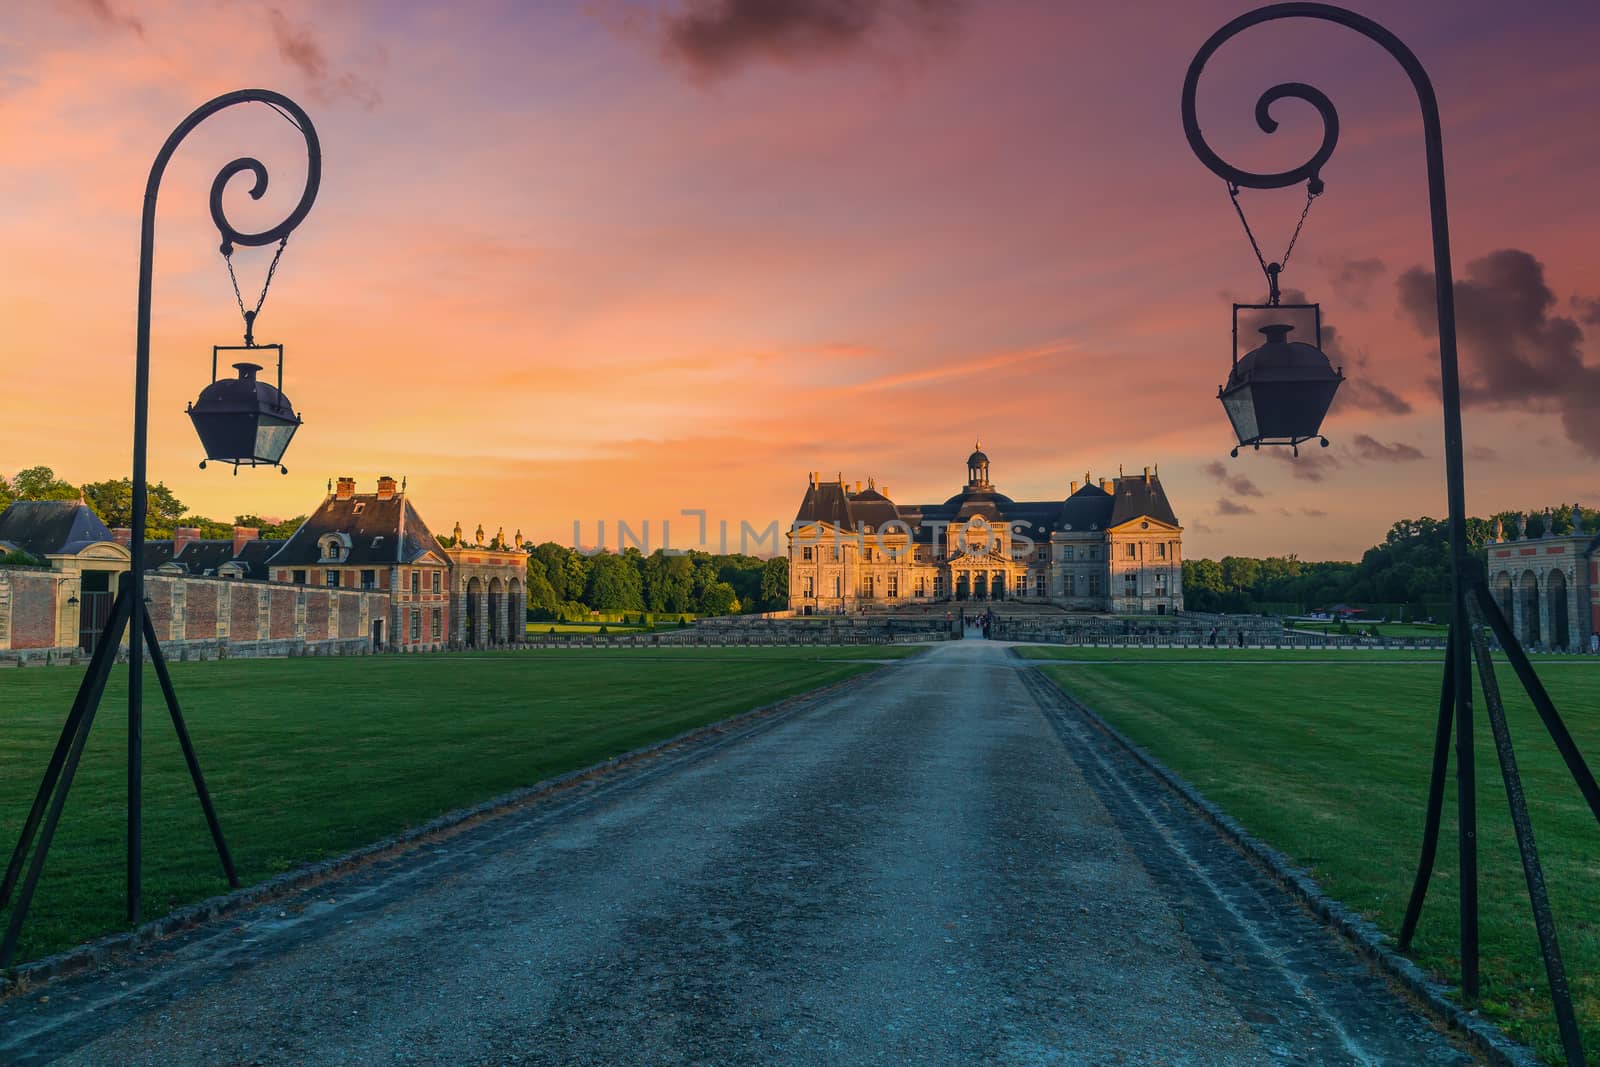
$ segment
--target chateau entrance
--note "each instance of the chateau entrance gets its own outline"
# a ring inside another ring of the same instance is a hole
[[[955,598],[960,601],[964,601],[970,598],[971,593],[969,575],[965,573],[961,573],[956,576],[955,583]]]
[[[114,598],[110,586],[110,571],[84,571],[80,578],[81,583],[79,621],[79,647],[86,652],[93,653],[111,614]]]
[[[974,598],[980,600],[988,599],[989,594],[988,583],[988,577],[986,573],[980,572],[973,576],[974,587],[973,592]]]

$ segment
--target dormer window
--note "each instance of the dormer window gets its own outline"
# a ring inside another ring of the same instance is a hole
[[[319,553],[319,562],[341,562],[348,557],[351,544],[348,535],[341,533],[329,533],[324,535],[318,540]]]
[[[381,535],[376,535],[373,539],[371,544],[373,548],[379,547],[385,538]]]
[[[364,510],[365,504],[364,502],[355,502],[353,509],[353,513],[357,515],[361,514]]]

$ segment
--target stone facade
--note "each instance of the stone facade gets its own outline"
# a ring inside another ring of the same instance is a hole
[[[452,629],[450,639],[457,648],[484,648],[522,641],[525,636],[527,614],[524,584],[528,555],[524,550],[506,548],[498,538],[494,544],[503,546],[461,545],[444,549],[451,566]]]
[[[1526,539],[1515,529],[1507,539],[1501,529],[1485,548],[1490,591],[1525,647],[1555,651],[1589,651],[1592,634],[1600,633],[1600,536],[1580,531]],[[1547,515],[1545,529],[1551,526]]]
[[[380,589],[389,593],[389,616],[369,621],[371,641],[380,646],[389,643],[408,650],[433,651],[454,647],[484,648],[518,642],[524,638],[526,552],[504,544],[502,533],[485,547],[480,527],[476,545],[465,545],[458,525],[449,549],[432,532],[407,497],[404,485],[380,476],[374,493],[357,493],[353,478],[339,477],[322,504],[267,562],[272,582],[341,589]]]
[[[967,460],[968,479],[964,489],[941,504],[897,505],[871,481],[851,488],[842,480],[825,481],[815,472],[789,534],[790,609],[800,614],[833,614],[952,601],[1018,600],[1053,604],[1074,610],[1127,614],[1167,614],[1182,611],[1182,532],[1155,471],[1147,467],[1141,476],[1073,482],[1065,500],[1020,503],[998,492],[990,480],[988,457],[977,448]]]

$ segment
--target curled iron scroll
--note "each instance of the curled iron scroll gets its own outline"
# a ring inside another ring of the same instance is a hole
[[[1282,83],[1266,90],[1256,102],[1255,119],[1260,130],[1269,134],[1276,131],[1279,124],[1271,115],[1272,105],[1285,98],[1302,100],[1312,105],[1321,117],[1323,128],[1322,140],[1315,153],[1301,166],[1278,172],[1253,172],[1234,167],[1219,156],[1204,139],[1196,114],[1196,95],[1199,78],[1205,64],[1221,45],[1245,29],[1267,19],[1258,17],[1274,9],[1263,9],[1229,23],[1210,37],[1196,54],[1185,77],[1182,99],[1182,116],[1186,136],[1197,157],[1214,173],[1237,187],[1260,189],[1284,188],[1304,181],[1320,184],[1320,170],[1332,155],[1338,141],[1339,117],[1330,99],[1315,87],[1299,82]],[[1305,12],[1284,11],[1268,17],[1284,17]],[[1288,8],[1319,5],[1279,5]]]
[[[235,175],[248,171],[254,180],[247,194],[253,199],[261,199],[269,186],[268,170],[257,158],[243,157],[232,160],[221,169],[212,183],[210,195],[210,213],[222,239],[221,248],[224,254],[231,253],[235,245],[260,246],[271,244],[285,238],[304,220],[316,198],[320,186],[321,168],[320,144],[315,128],[306,112],[290,98],[270,90],[248,89],[222,95],[196,109],[173,133],[162,155],[167,156],[180,140],[207,117],[235,104],[257,102],[272,106],[287,118],[304,137],[307,151],[306,185],[299,201],[285,219],[276,226],[253,232],[242,231],[230,224],[223,206],[223,192]]]

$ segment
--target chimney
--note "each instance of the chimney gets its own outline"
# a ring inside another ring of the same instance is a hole
[[[174,556],[178,555],[188,543],[199,540],[201,532],[199,528],[189,527],[177,527],[174,531]]]
[[[353,497],[355,490],[355,479],[351,477],[342,476],[337,479],[337,487],[335,495],[336,499],[343,500],[347,500]]]
[[[1069,495],[1074,495],[1078,492],[1079,486],[1079,481],[1073,480],[1070,484],[1070,491]]]
[[[817,472],[809,472],[809,479],[811,488],[815,488],[817,484],[818,478]]]
[[[235,525],[233,535],[233,556],[238,557],[241,553],[244,545],[259,538],[260,534],[259,528],[244,527]]]
[[[126,547],[131,545],[131,528],[121,527],[113,529],[113,538],[115,542]]]
[[[880,491],[883,496],[887,498],[889,497],[889,490],[887,486],[884,486]]]
[[[1114,493],[1114,488],[1111,479],[1104,477],[1100,478],[1100,486],[1101,490],[1109,494]]]
[[[1144,480],[1147,486],[1151,483],[1151,467],[1145,465],[1144,470]]]
[[[855,494],[858,495],[862,492],[862,482],[858,479],[855,484]]]
[[[390,476],[379,476],[377,484],[377,499],[381,501],[391,499],[396,495],[397,482]]]

